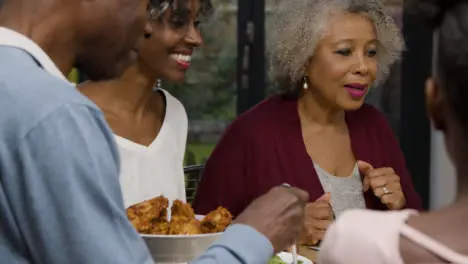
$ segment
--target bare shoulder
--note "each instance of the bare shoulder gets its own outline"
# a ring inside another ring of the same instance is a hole
[[[431,240],[436,243],[439,243],[458,253],[466,255],[468,248],[466,245],[466,240],[467,232],[465,232],[466,218],[459,214],[459,210],[454,210],[449,207],[441,210],[425,213],[409,218],[407,225],[411,228],[421,233],[424,237],[417,239],[427,240]],[[448,263],[408,238],[401,236],[400,239],[400,250],[402,258],[408,263],[422,262],[427,263]],[[450,222],[450,226],[446,224]]]
[[[401,256],[405,263],[414,263],[418,262],[429,263],[444,263],[443,261],[423,248],[404,236],[400,236],[400,252]],[[424,230],[428,230],[432,229],[431,225],[431,221],[427,219],[427,214],[422,214],[420,215],[409,218],[407,224],[412,228],[414,228],[424,233]]]
[[[402,259],[404,263],[446,263],[441,259],[430,253],[423,248],[415,244],[407,238],[400,236],[400,254]]]

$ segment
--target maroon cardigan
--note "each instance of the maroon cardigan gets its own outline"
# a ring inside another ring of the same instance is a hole
[[[310,201],[314,201],[324,193],[310,157],[306,151],[302,136],[300,121],[297,108],[297,100],[287,99],[281,96],[277,95],[267,99],[236,119],[227,129],[207,162],[193,205],[196,212],[203,215],[219,206],[227,207],[235,216],[243,211],[248,204],[271,188],[283,183],[287,183],[305,190],[310,194]],[[406,167],[404,158],[397,141],[391,129],[384,116],[372,106],[365,104],[359,110],[346,112],[346,122],[348,126],[352,148],[356,159],[368,162],[376,168],[385,167],[392,167],[400,177],[403,191],[407,201],[406,208],[422,210],[422,203],[412,184],[411,177]],[[388,209],[370,190],[364,194],[367,208],[379,210]]]

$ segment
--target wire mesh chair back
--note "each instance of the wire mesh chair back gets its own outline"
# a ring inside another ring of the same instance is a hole
[[[197,165],[192,165],[184,167],[185,181],[185,185],[187,202],[190,203],[194,200],[198,186],[199,183],[201,179],[203,170],[204,168],[204,164],[201,164]]]

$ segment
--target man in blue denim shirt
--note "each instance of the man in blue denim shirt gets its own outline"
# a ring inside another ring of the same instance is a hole
[[[76,90],[63,76],[75,63],[94,80],[111,78],[117,75],[134,60],[140,36],[152,33],[146,19],[148,0],[78,0],[74,1],[52,0],[5,0],[0,15],[0,61],[0,263],[36,263],[59,264],[67,263],[126,264],[153,263],[143,242],[126,218],[118,179],[119,159],[112,135],[99,109]],[[307,194],[299,190],[278,187],[252,203],[238,218],[235,224],[227,230],[222,238],[193,263],[199,264],[216,263],[266,263],[272,254],[291,244],[300,232],[303,218],[303,205],[308,199]]]

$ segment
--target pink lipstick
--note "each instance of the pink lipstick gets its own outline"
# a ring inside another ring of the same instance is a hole
[[[367,93],[368,87],[369,86],[365,84],[353,83],[352,84],[348,84],[344,86],[345,88],[348,92],[353,98],[359,99],[366,95]]]

